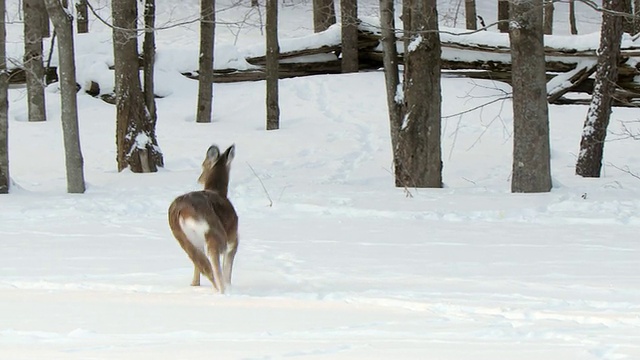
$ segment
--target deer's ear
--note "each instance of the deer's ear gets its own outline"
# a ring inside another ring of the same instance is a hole
[[[235,144],[233,144],[225,151],[226,161],[226,165],[229,166],[233,160],[235,156]]]
[[[219,148],[215,145],[211,145],[208,149],[206,155],[206,160],[213,162],[218,159],[219,155],[220,157],[220,152]]]

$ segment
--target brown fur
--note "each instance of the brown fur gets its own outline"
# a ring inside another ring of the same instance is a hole
[[[202,166],[203,170],[199,180],[204,186],[204,190],[190,192],[176,198],[169,207],[168,215],[169,225],[175,238],[194,264],[194,276],[191,285],[196,286],[200,285],[200,273],[204,274],[212,283],[215,288],[223,294],[226,286],[230,285],[233,263],[238,246],[238,217],[232,204],[227,197],[230,165],[234,155],[235,147],[231,146],[221,156],[217,147],[213,145],[209,149]],[[205,235],[205,242],[210,253],[206,254],[194,246],[182,229],[181,222],[189,218],[199,221],[206,221],[209,227],[208,231]],[[220,257],[224,258],[221,265]]]

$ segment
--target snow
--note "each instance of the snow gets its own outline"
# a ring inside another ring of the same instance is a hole
[[[583,179],[573,173],[587,106],[550,106],[553,190],[544,194],[510,194],[512,116],[507,84],[449,76],[442,79],[444,189],[404,189],[394,187],[384,77],[381,71],[287,79],[280,82],[281,130],[265,130],[265,82],[215,84],[213,124],[194,122],[197,83],[179,74],[197,62],[197,25],[193,23],[159,32],[156,83],[164,98],[158,98],[158,142],[164,153],[165,167],[152,175],[115,171],[115,107],[80,91],[78,100],[81,140],[88,188],[86,194],[67,194],[58,91],[47,90],[48,122],[26,123],[26,93],[22,86],[10,89],[10,164],[14,185],[10,194],[0,196],[0,359],[168,359],[210,356],[221,359],[543,359],[640,359],[640,240],[640,180],[617,168],[640,174],[638,142],[624,137],[606,144],[602,179]],[[236,161],[231,172],[230,196],[240,217],[240,242],[230,293],[221,297],[205,280],[202,287],[191,287],[192,265],[167,225],[167,207],[176,196],[201,187],[196,183],[204,153],[213,142],[223,147],[236,143]],[[78,73],[107,80],[104,67],[112,62],[109,30],[93,21],[90,35],[78,36]],[[310,2],[281,7],[281,36],[299,37],[311,32]],[[198,1],[159,4],[159,22],[198,16]],[[262,40],[259,29],[247,25],[239,36],[220,28],[217,44],[237,42],[239,50]],[[621,133],[624,121],[637,120],[637,109],[616,108],[612,114],[611,133]],[[8,35],[17,44],[20,23],[11,22]],[[244,16],[245,7],[223,12],[228,19]],[[107,16],[110,9],[98,0],[94,5]],[[9,2],[9,19],[15,19],[15,4]],[[480,10],[490,8],[489,1],[478,1]]]

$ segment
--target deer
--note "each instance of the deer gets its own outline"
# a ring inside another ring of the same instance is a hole
[[[212,282],[215,291],[224,294],[226,288],[230,286],[233,263],[238,247],[238,217],[234,207],[228,197],[228,191],[230,167],[235,155],[235,145],[231,145],[224,153],[220,153],[220,149],[215,145],[211,145],[208,149],[202,165],[202,172],[198,180],[204,186],[204,190],[188,192],[174,199],[168,210],[168,222],[174,236],[195,266],[191,286],[200,286],[200,275],[202,274]]]

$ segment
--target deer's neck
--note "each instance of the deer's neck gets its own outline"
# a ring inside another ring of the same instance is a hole
[[[228,178],[210,177],[205,184],[204,187],[205,190],[214,191],[226,198],[228,193]]]

